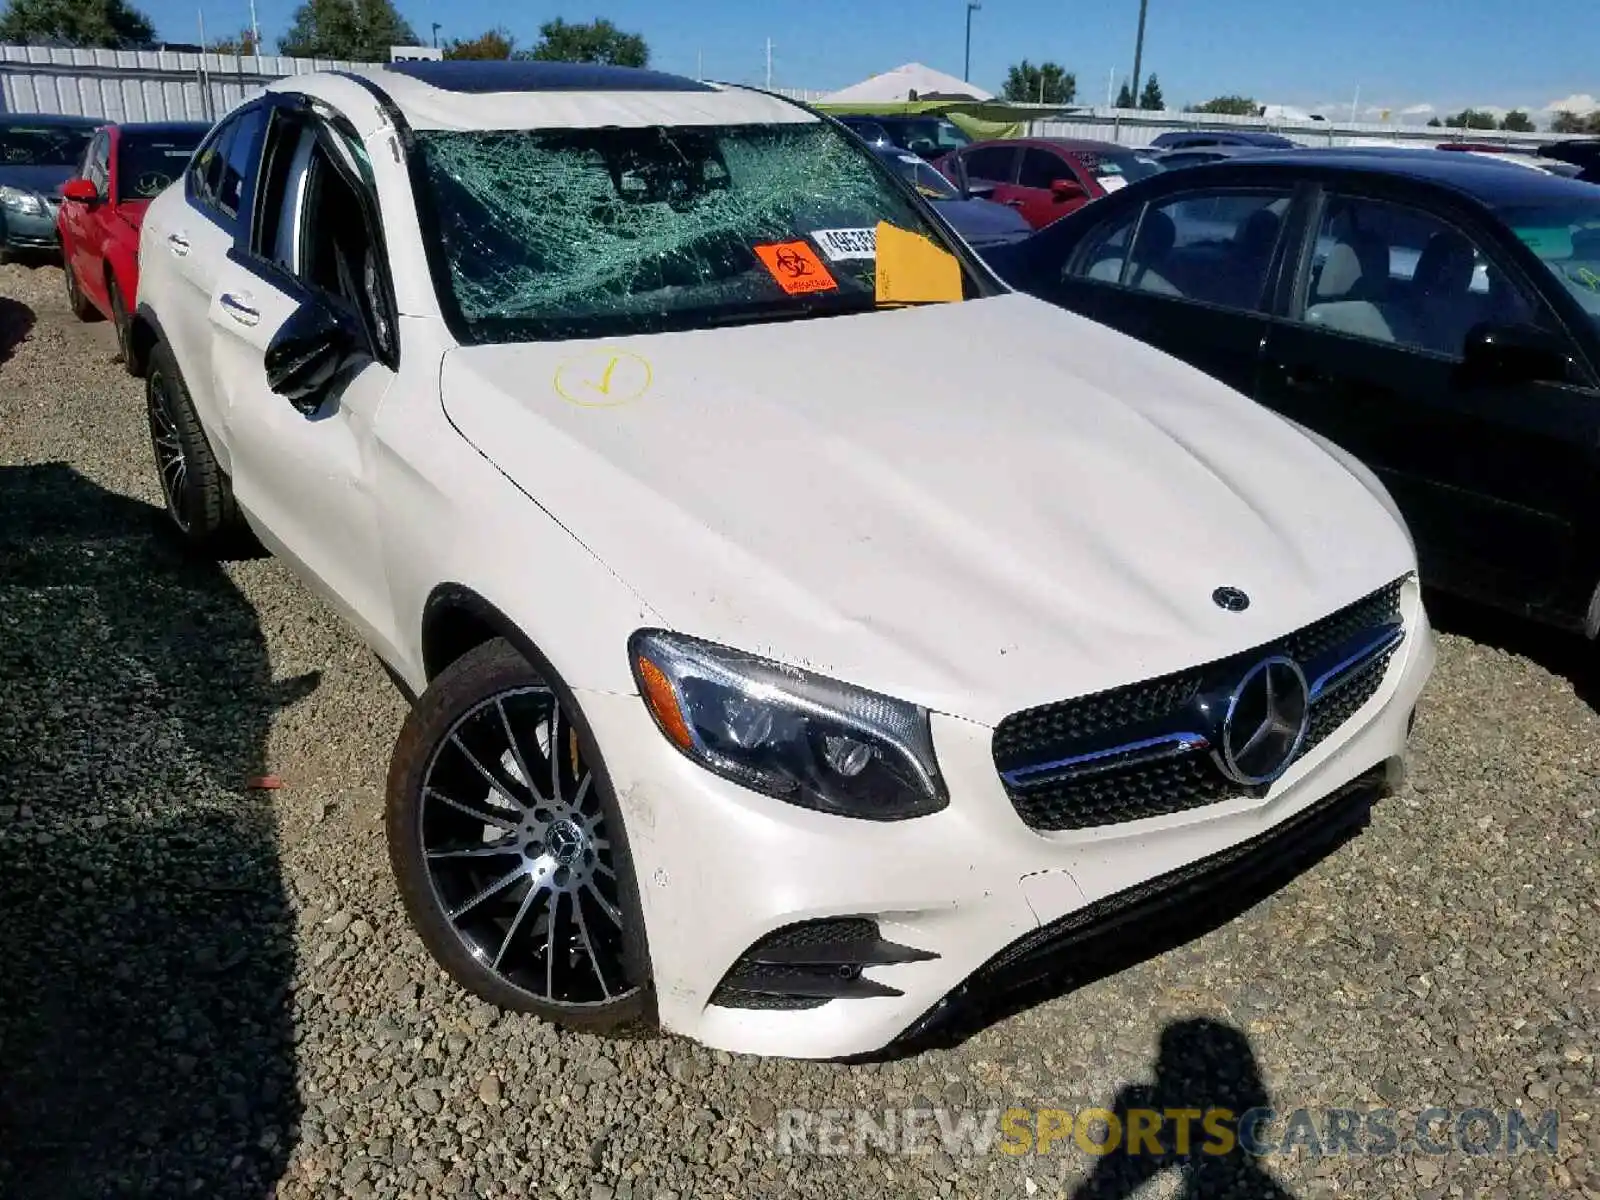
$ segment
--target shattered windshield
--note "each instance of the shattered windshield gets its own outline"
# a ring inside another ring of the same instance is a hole
[[[944,241],[854,139],[821,122],[795,124],[418,133],[421,158],[440,237],[444,300],[455,303],[464,335],[473,342],[522,341],[635,333],[868,310],[876,306],[876,230],[881,221],[944,247]],[[962,270],[961,286],[972,295],[974,284]]]

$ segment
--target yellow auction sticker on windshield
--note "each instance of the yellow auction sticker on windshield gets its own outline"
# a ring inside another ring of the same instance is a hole
[[[880,222],[876,231],[876,268],[875,291],[877,304],[954,302],[964,299],[962,274],[957,259],[925,237],[899,228],[887,222]]]
[[[837,283],[809,244],[802,240],[783,243],[760,245],[753,248],[778,285],[788,294],[803,294],[837,289]]]

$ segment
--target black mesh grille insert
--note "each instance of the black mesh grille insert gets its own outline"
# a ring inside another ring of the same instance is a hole
[[[1283,654],[1303,664],[1329,654],[1356,635],[1398,618],[1403,578],[1280,640],[1229,659],[1083,697],[1037,707],[1007,716],[995,730],[992,753],[1002,772],[1067,756],[1086,745],[1175,714],[1212,681],[1244,670],[1269,654]],[[1006,786],[1014,807],[1029,827],[1043,831],[1089,828],[1181,812],[1244,794],[1244,789],[1221,772],[1208,750],[1199,749],[1174,757],[1140,763],[1092,774]],[[1393,652],[1392,648],[1368,663],[1313,705],[1303,754],[1336,731],[1378,690]]]

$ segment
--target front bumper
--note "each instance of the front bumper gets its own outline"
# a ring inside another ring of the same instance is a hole
[[[45,201],[43,215],[25,214],[9,209],[0,212],[0,246],[14,250],[59,251],[60,245],[56,207]]]
[[[683,758],[660,736],[637,696],[585,692],[579,698],[605,760],[625,822],[639,890],[662,1026],[717,1048],[765,1055],[829,1058],[871,1053],[943,1019],[957,999],[1006,985],[1005,973],[992,970],[996,957],[1068,930],[1062,919],[1081,912],[1086,928],[1127,907],[1113,898],[1259,838],[1311,811],[1310,827],[1321,826],[1319,803],[1403,756],[1411,713],[1435,660],[1433,637],[1413,584],[1402,605],[1407,635],[1375,694],[1337,731],[1303,757],[1262,796],[1233,798],[1198,809],[1114,825],[1052,833],[1035,832],[1018,817],[995,769],[989,728],[935,714],[932,732],[952,803],[934,815],[893,824],[848,820],[785,805],[711,775]],[[862,977],[898,995],[861,995],[800,1009],[738,1008],[712,1002],[719,984],[751,946],[784,927],[809,920],[867,917],[885,942],[933,956],[866,967]],[[1251,860],[1275,856],[1270,838]]]

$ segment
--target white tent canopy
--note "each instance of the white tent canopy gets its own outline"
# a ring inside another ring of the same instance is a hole
[[[954,99],[993,100],[992,93],[919,63],[908,63],[822,97],[819,103],[894,103],[917,99]]]

